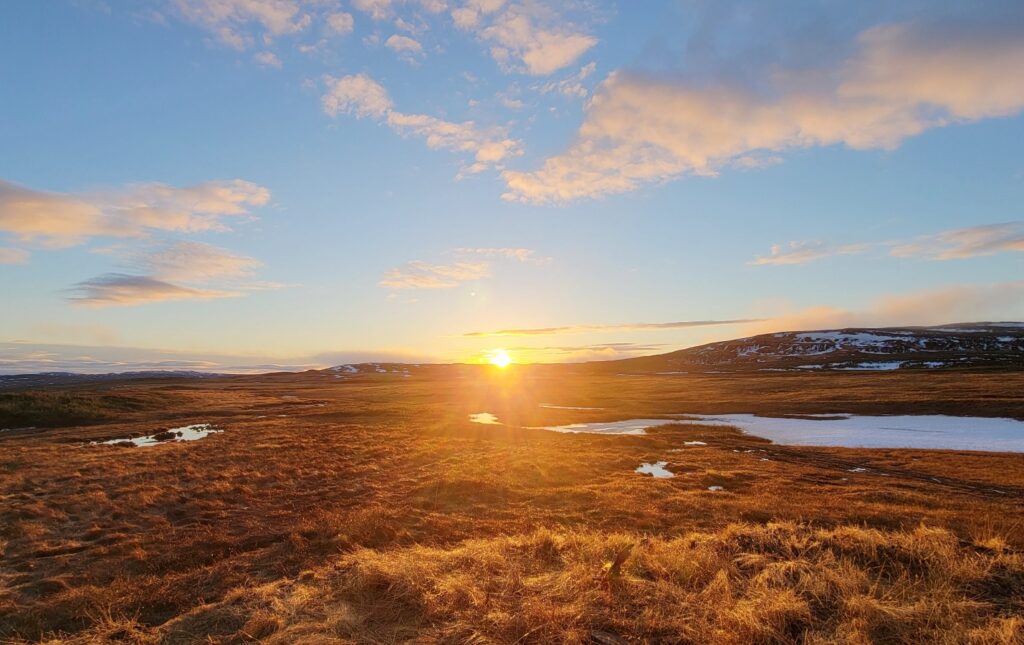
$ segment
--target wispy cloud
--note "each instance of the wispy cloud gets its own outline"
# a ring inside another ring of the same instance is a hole
[[[589,94],[589,89],[584,85],[584,81],[596,71],[596,63],[592,62],[581,67],[578,72],[568,77],[561,80],[548,82],[534,88],[543,93],[557,93],[570,98],[586,98]]]
[[[417,62],[424,54],[424,49],[420,42],[413,38],[399,34],[393,34],[386,39],[384,43],[385,47],[389,48],[405,61],[413,63]]]
[[[152,277],[114,273],[108,273],[80,282],[70,289],[69,301],[76,305],[91,306],[133,305],[172,300],[223,298],[240,295],[236,292],[232,292],[188,287],[172,284]]]
[[[813,240],[806,240],[802,241],[792,241],[785,245],[771,245],[770,255],[757,257],[750,263],[757,265],[788,265],[808,263],[826,257],[836,255],[848,255],[861,253],[869,249],[872,245],[862,244],[857,244],[837,246],[830,246],[821,241]]]
[[[923,257],[935,260],[950,260],[992,255],[1004,252],[1024,252],[1024,222],[1010,222],[979,226],[947,231],[906,242],[896,244],[891,250],[892,255],[900,257]]]
[[[555,335],[566,334],[579,334],[597,332],[650,331],[672,329],[683,329],[699,327],[748,324],[762,321],[760,319],[737,319],[733,320],[705,320],[647,323],[613,324],[584,324],[537,328],[516,328],[491,331],[476,331],[462,334],[467,337],[526,336]]]
[[[279,57],[274,52],[268,51],[263,51],[254,55],[254,60],[263,67],[282,68],[282,63]]]
[[[744,328],[744,333],[751,334],[793,330],[805,330],[852,327],[926,325],[989,320],[1000,321],[1024,319],[1024,281],[1002,283],[954,285],[938,288],[882,296],[862,308],[854,310],[831,306],[816,306],[778,314]]]
[[[516,2],[507,4],[492,0],[469,0],[452,12],[453,21],[458,28],[475,32],[481,40],[490,45],[490,52],[495,61],[506,71],[527,73],[533,75],[548,75],[573,63],[584,53],[598,43],[598,39],[564,19],[554,3],[532,2]]]
[[[876,249],[886,248],[891,256],[906,258],[918,258],[938,261],[973,258],[1007,252],[1024,252],[1024,222],[1007,222],[949,230],[905,240],[895,240],[843,245],[830,245],[820,241],[792,241],[785,245],[773,245],[769,255],[756,257],[751,263],[757,265],[783,265],[804,264],[830,256],[860,254]]]
[[[443,12],[447,7],[447,0],[353,0],[352,5],[358,10],[366,14],[374,21],[381,21],[389,19],[394,16],[398,6],[406,6],[411,5],[430,14],[437,14]]]
[[[199,242],[182,241],[139,254],[132,259],[133,264],[144,271],[161,279],[189,283],[206,283],[217,280],[241,278],[250,275],[263,264],[254,258],[243,256],[222,248]]]
[[[599,360],[611,360],[634,357],[667,351],[665,344],[643,344],[627,343],[610,343],[583,345],[539,346],[520,346],[506,347],[505,349],[514,354],[518,362],[528,361],[547,362],[579,362]]]
[[[687,174],[711,176],[753,155],[841,143],[853,149],[893,149],[905,139],[932,128],[1018,114],[1024,106],[1024,85],[1016,71],[1024,67],[1024,36],[1018,23],[960,21],[956,23],[905,23],[876,26],[859,34],[853,55],[829,71],[770,70],[763,73],[760,91],[738,84],[703,84],[664,80],[626,72],[614,72],[602,83],[590,103],[574,144],[533,171],[505,171],[506,200],[536,203],[555,203],[620,193]]]
[[[427,363],[436,361],[437,357],[419,353],[383,350],[377,351],[334,351],[302,356],[249,355],[115,346],[103,344],[61,344],[30,342],[0,342],[0,374],[20,374],[56,371],[93,374],[114,372],[182,370],[223,373],[259,373],[315,369],[350,363],[383,362]]]
[[[404,113],[394,110],[392,100],[384,87],[364,73],[337,78],[326,76],[327,91],[322,98],[322,106],[325,113],[332,117],[342,114],[348,114],[359,118],[368,117],[383,122],[399,134],[416,136],[424,139],[428,147],[471,154],[474,160],[463,172],[475,173],[491,167],[501,167],[507,158],[522,154],[520,142],[509,137],[505,129],[499,127],[481,128],[472,121],[450,122],[429,115]]]
[[[4,265],[23,264],[27,263],[30,257],[30,253],[23,249],[3,247],[0,247],[0,265]]]
[[[270,193],[266,188],[244,180],[214,181],[181,188],[158,183],[139,184],[107,192],[72,194],[42,192],[0,180],[0,229],[25,242],[36,242],[51,248],[74,246],[94,237],[143,237],[153,231],[195,232],[226,229],[226,219],[248,215],[251,207],[262,206],[269,201]]]
[[[261,266],[262,262],[212,245],[190,241],[182,241],[131,254],[127,259],[128,268],[139,273],[107,273],[79,283],[70,289],[68,299],[72,304],[96,307],[137,305],[164,301],[237,297],[251,291],[279,288],[285,285],[249,280],[254,271]]]
[[[511,259],[526,263],[544,264],[550,262],[550,258],[538,256],[535,250],[526,248],[496,247],[483,247],[471,248],[461,247],[453,250],[455,254],[466,256],[476,256],[490,258],[496,258]]]
[[[220,42],[239,50],[253,45],[259,35],[264,42],[280,36],[298,33],[309,27],[313,20],[312,14],[305,12],[301,0],[173,0],[181,17],[210,31]]]
[[[444,265],[440,264],[431,264],[419,261],[410,261],[404,266],[387,271],[378,283],[380,286],[390,289],[447,289],[456,287],[465,282],[477,280],[488,277],[491,269],[487,263],[480,263],[458,262]]]

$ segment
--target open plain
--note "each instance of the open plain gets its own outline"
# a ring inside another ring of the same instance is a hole
[[[348,375],[328,371],[246,377],[117,380],[2,391],[0,427],[21,426],[0,433],[0,637],[5,642],[382,642],[678,642],[1019,643],[1024,632],[1024,454],[783,446],[722,426],[666,425],[630,437],[549,432],[539,426],[702,413],[970,415],[1024,419],[1024,373],[995,371],[637,376],[573,373],[548,367],[427,366],[418,370]],[[194,441],[164,441],[138,448],[100,443],[196,424],[222,429]],[[675,477],[657,478],[635,472],[641,464],[661,462]],[[474,423],[470,414],[492,413],[498,423]]]

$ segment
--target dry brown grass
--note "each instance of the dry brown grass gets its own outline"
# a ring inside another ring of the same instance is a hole
[[[820,377],[560,379],[524,374],[491,378],[365,377],[343,382],[314,375],[73,389],[77,397],[114,394],[152,402],[108,425],[0,434],[0,640],[71,642],[404,642],[616,642],[1022,642],[1024,455],[931,451],[820,449],[777,446],[724,428],[666,427],[638,437],[563,435],[525,428],[471,425],[465,415],[486,410],[523,425],[702,411],[814,412],[855,411],[930,412],[957,409],[1018,417],[1024,375],[961,374],[958,378],[853,374],[841,388]],[[87,441],[152,432],[171,425],[209,421],[226,429],[199,442],[137,449],[85,445]],[[653,481],[632,472],[640,462],[667,458],[677,478]],[[540,402],[605,407],[601,412],[539,409]],[[618,576],[604,568],[632,544]],[[668,452],[693,438],[709,444]]]

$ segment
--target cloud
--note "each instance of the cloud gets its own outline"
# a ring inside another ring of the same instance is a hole
[[[88,306],[116,306],[133,305],[171,300],[202,299],[220,298],[241,295],[236,293],[214,290],[186,287],[169,283],[147,276],[141,276],[116,273],[107,273],[79,283],[72,288],[68,300],[74,304]]]
[[[828,306],[817,306],[784,313],[766,319],[747,328],[744,333],[754,334],[794,330],[809,330],[851,327],[904,326],[923,326],[962,322],[1022,320],[1024,316],[1024,280],[984,285],[956,285],[901,294],[893,294],[882,296],[858,311]]]
[[[185,19],[210,31],[224,44],[237,49],[243,49],[252,45],[255,40],[249,29],[255,27],[262,32],[264,43],[275,37],[297,33],[306,29],[312,22],[312,16],[302,11],[301,3],[297,0],[174,0],[179,12]]]
[[[188,283],[206,283],[216,280],[248,277],[263,264],[259,261],[212,245],[198,242],[184,241],[165,246],[149,252],[137,255],[133,260],[134,265],[147,273],[164,280]]]
[[[598,39],[563,21],[557,12],[546,4],[537,2],[505,4],[504,2],[470,1],[452,13],[453,22],[459,29],[475,31],[481,40],[489,44],[492,57],[505,72],[519,72],[540,76],[550,74],[571,64],[597,43]],[[484,25],[484,18],[489,18],[489,24]]]
[[[180,188],[158,183],[140,184],[113,191],[87,194],[66,194],[42,192],[0,180],[0,229],[25,242],[37,242],[48,247],[57,248],[77,245],[92,237],[143,237],[152,231],[194,232],[226,229],[226,218],[248,215],[250,207],[266,205],[271,193],[265,188],[244,180],[216,181]]]
[[[419,57],[424,54],[422,45],[416,40],[407,36],[397,34],[393,34],[385,41],[384,45],[393,51],[406,61],[413,62]]]
[[[343,364],[378,362],[430,363],[436,361],[436,357],[417,353],[385,350],[375,351],[330,351],[307,356],[292,356],[244,355],[116,346],[105,344],[89,344],[83,345],[30,342],[0,342],[0,374],[21,374],[56,371],[91,374],[119,372],[182,370],[216,373],[260,373],[317,369]]]
[[[820,241],[792,241],[785,245],[772,245],[769,256],[759,256],[750,263],[756,265],[784,265],[803,264],[830,256],[858,254],[877,248],[889,247],[889,255],[904,258],[918,258],[939,261],[988,256],[1004,252],[1024,252],[1024,222],[1008,222],[950,230],[905,240],[900,240],[833,246]]]
[[[268,51],[263,51],[254,55],[254,60],[262,66],[267,67],[280,68],[282,67],[282,63],[280,59],[275,53]]]
[[[466,0],[461,7],[453,9],[451,13],[454,24],[461,29],[468,30],[477,27],[480,23],[482,18],[495,13],[504,6],[506,0]]]
[[[505,329],[493,331],[479,331],[466,333],[462,336],[471,337],[516,336],[527,336],[573,334],[578,334],[598,332],[639,331],[649,331],[671,329],[682,329],[699,327],[733,325],[755,323],[762,319],[738,319],[736,320],[706,320],[648,323],[614,324],[589,324],[536,328]]]
[[[375,21],[385,20],[392,15],[392,0],[353,0],[352,5],[360,11],[367,14]]]
[[[791,241],[785,246],[777,244],[771,246],[770,255],[757,257],[751,264],[758,265],[785,265],[802,264],[833,255],[847,255],[861,253],[870,248],[870,244],[854,244],[835,247],[827,245],[820,241]]]
[[[356,74],[338,78],[326,77],[327,91],[321,99],[322,108],[328,116],[335,117],[341,113],[361,117],[384,118],[392,109],[392,102],[385,88],[365,74]]]
[[[522,153],[520,142],[509,137],[503,128],[480,128],[473,121],[451,122],[427,115],[402,113],[393,109],[392,101],[385,88],[365,74],[356,74],[338,78],[326,77],[327,91],[322,98],[322,106],[326,114],[335,118],[338,114],[349,114],[358,118],[369,117],[381,121],[400,134],[417,136],[424,139],[428,147],[472,154],[475,161],[462,171],[474,174],[490,167],[499,167],[505,159]]]
[[[583,81],[593,74],[596,70],[596,62],[591,62],[581,67],[578,72],[567,78],[557,81],[552,81],[539,86],[536,89],[542,93],[557,93],[570,98],[586,98],[589,94],[589,90],[583,85]]]
[[[454,253],[462,255],[471,255],[490,258],[500,258],[517,260],[524,263],[534,263],[541,264],[549,262],[551,258],[539,258],[534,250],[525,248],[497,247],[484,247],[470,248],[463,247],[454,249]]]
[[[173,300],[237,297],[252,291],[281,288],[287,286],[270,282],[248,280],[262,262],[212,245],[191,241],[181,241],[137,252],[127,257],[127,267],[133,273],[107,273],[79,283],[70,289],[69,300],[72,304],[94,306],[126,306]]]
[[[351,14],[344,12],[336,12],[328,15],[325,20],[328,31],[334,35],[346,35],[352,33],[354,29],[354,19]]]
[[[1003,252],[1024,252],[1024,222],[1007,222],[946,231],[907,242],[896,243],[891,250],[891,254],[898,257],[922,257],[934,260],[950,260],[992,255]]]
[[[539,169],[527,172],[505,171],[506,200],[534,203],[555,203],[620,193],[687,174],[711,176],[751,155],[839,144],[855,149],[890,149],[927,129],[1017,114],[1024,106],[1024,76],[1014,72],[1024,66],[1024,34],[1018,23],[986,24],[963,21],[952,23],[906,23],[877,26],[860,33],[853,54],[831,70],[808,72],[777,70],[764,72],[760,91],[734,83],[699,83],[660,79],[627,72],[614,72],[601,84],[589,104],[575,142],[565,152],[546,159]]]
[[[0,265],[5,265],[24,264],[28,262],[30,255],[28,251],[16,248],[0,247]]]
[[[512,352],[518,362],[530,361],[547,362],[582,362],[600,360],[612,360],[635,357],[659,352],[668,351],[665,344],[640,344],[628,343],[608,343],[588,345],[560,346],[528,346],[506,347],[507,351]]]
[[[457,262],[446,265],[431,264],[420,261],[410,261],[404,266],[387,271],[379,282],[379,286],[391,289],[445,289],[457,287],[460,283],[487,278],[490,274],[490,266],[486,263]]]

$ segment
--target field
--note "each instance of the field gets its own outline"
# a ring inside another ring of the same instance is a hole
[[[1024,417],[1024,373],[973,371],[616,377],[514,367],[429,369],[412,375],[370,374],[341,378],[323,373],[215,379],[112,382],[0,393],[0,427],[39,426],[0,434],[0,642],[275,643],[624,643],[1024,643],[1024,454],[782,447],[725,427],[666,425],[640,437],[551,433],[531,426],[688,413],[806,414],[832,412]],[[225,430],[201,440],[138,449],[89,443],[206,422]],[[664,460],[677,477],[659,480],[633,472],[640,463]],[[469,413],[494,412],[506,425],[471,424]],[[600,408],[596,410],[551,409],[539,404]]]

